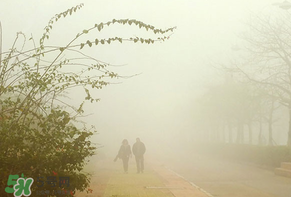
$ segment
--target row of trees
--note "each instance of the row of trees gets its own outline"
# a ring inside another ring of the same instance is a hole
[[[278,121],[279,115],[283,110],[280,105],[272,95],[266,90],[257,88],[247,83],[241,83],[237,82],[233,79],[229,79],[224,83],[220,85],[211,87],[202,97],[197,100],[197,105],[195,113],[195,124],[202,135],[201,137],[208,140],[233,143],[266,144],[273,145],[276,143],[273,138],[273,124]],[[268,129],[268,136],[265,135],[265,129]]]
[[[249,32],[242,34],[242,45],[236,57],[230,64],[226,65],[220,66],[220,71],[224,73],[225,78],[224,82],[219,85],[209,88],[203,96],[199,99],[199,103],[195,117],[198,128],[208,140],[217,140],[240,143],[254,143],[254,136],[257,144],[262,144],[264,139],[262,134],[267,128],[268,134],[268,138],[265,142],[270,145],[274,145],[273,134],[273,124],[280,118],[286,118],[289,129],[285,132],[287,145],[291,147],[291,14],[287,12],[269,16],[255,16],[248,26]],[[257,132],[257,137],[253,135]],[[245,139],[247,135],[247,142]]]
[[[44,28],[44,32],[39,41],[32,37],[28,39],[23,33],[17,33],[16,39],[9,50],[0,54],[0,178],[0,196],[11,196],[13,184],[9,179],[9,175],[22,175],[34,178],[35,182],[41,177],[46,181],[46,177],[53,176],[70,177],[70,183],[69,187],[53,188],[56,189],[64,189],[70,191],[69,197],[78,190],[84,191],[89,185],[89,175],[82,171],[89,157],[96,153],[96,146],[90,142],[90,137],[96,132],[95,128],[80,122],[78,118],[84,114],[83,105],[85,101],[97,102],[99,98],[93,98],[91,92],[100,89],[109,84],[112,79],[123,77],[108,69],[110,65],[84,53],[84,48],[116,42],[122,43],[127,42],[150,44],[168,39],[167,33],[173,31],[174,28],[163,30],[136,20],[123,19],[119,20],[114,19],[108,22],[95,24],[90,27],[79,32],[65,45],[60,46],[47,44],[49,40],[55,23],[81,9],[83,3],[54,16]],[[84,36],[94,31],[99,32],[108,27],[116,24],[121,25],[132,25],[158,35],[154,38],[142,38],[138,37],[130,38],[113,37],[109,38],[96,38],[92,40],[83,40]],[[80,87],[84,90],[84,100],[78,107],[65,102],[66,91]],[[32,185],[33,194],[37,189],[46,190],[52,190],[51,186],[46,184],[38,189],[39,182]],[[46,196],[54,196],[53,191]]]

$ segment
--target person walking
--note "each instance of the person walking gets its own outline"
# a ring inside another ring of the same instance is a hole
[[[140,141],[140,138],[136,138],[136,143],[133,145],[132,150],[132,151],[135,156],[136,163],[137,167],[137,173],[143,173],[144,169],[144,156],[143,156],[146,150],[144,143]]]
[[[123,163],[123,168],[125,173],[128,173],[128,165],[129,157],[133,156],[132,155],[131,148],[129,144],[128,143],[127,139],[124,139],[116,157],[115,156],[114,162],[117,161],[118,158],[122,159]]]

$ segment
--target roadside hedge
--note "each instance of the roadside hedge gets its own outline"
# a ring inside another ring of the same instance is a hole
[[[279,167],[281,162],[291,162],[291,147],[285,146],[260,146],[256,145],[238,144],[220,144],[202,144],[196,145],[195,150],[196,150],[205,154],[210,155],[213,157],[217,157],[231,160],[251,163],[260,165],[268,167]]]

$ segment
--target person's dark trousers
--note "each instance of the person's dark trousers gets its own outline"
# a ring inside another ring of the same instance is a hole
[[[125,172],[129,171],[128,170],[128,165],[129,157],[125,157],[123,158],[122,158],[124,171]]]
[[[138,172],[143,172],[144,168],[144,159],[143,155],[139,156],[135,156],[137,167],[137,172],[140,173]]]

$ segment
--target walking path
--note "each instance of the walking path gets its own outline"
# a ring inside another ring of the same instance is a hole
[[[89,168],[92,174],[91,184],[89,189],[89,193],[84,192],[75,194],[76,197],[210,197],[206,193],[174,172],[159,164],[152,161],[145,164],[146,168],[143,174],[137,174],[136,171],[135,163],[132,158],[129,164],[129,170],[128,174],[123,173],[122,168],[122,164],[119,160],[115,163],[106,159],[95,165],[90,164]]]

